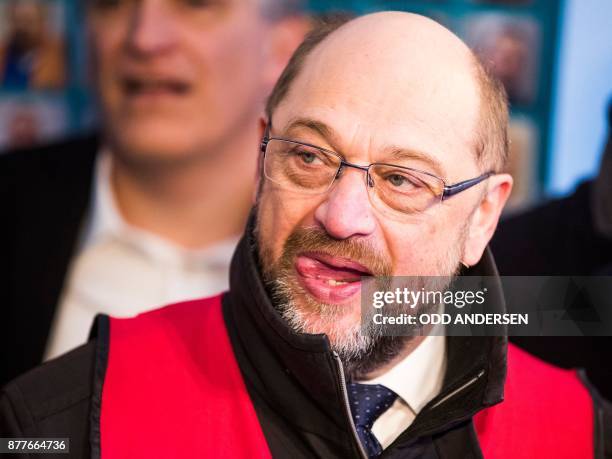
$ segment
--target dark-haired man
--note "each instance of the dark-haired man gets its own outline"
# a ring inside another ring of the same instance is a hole
[[[609,415],[591,396],[575,374],[553,368],[508,345],[504,337],[391,337],[361,332],[360,290],[367,277],[447,275],[458,273],[496,276],[495,264],[487,248],[513,180],[501,172],[507,149],[507,110],[503,93],[459,39],[437,23],[420,16],[403,13],[377,13],[313,33],[296,52],[273,91],[262,127],[260,182],[257,205],[233,259],[229,291],[222,296],[170,306],[130,319],[100,318],[95,341],[14,381],[5,389],[0,420],[4,436],[68,435],[77,445],[74,450],[98,457],[235,457],[348,458],[591,457],[604,454]],[[492,307],[503,309],[503,294],[497,286],[488,293]],[[43,388],[43,381],[57,381]]]
[[[92,320],[98,312],[127,317],[165,303],[211,295],[227,288],[229,262],[250,208],[256,172],[256,158],[250,153],[258,138],[258,121],[267,95],[310,25],[297,0],[90,0],[85,7],[96,92],[100,102],[102,131],[99,137],[92,137],[5,155],[0,158],[0,208],[3,214],[0,236],[3,258],[0,278],[0,385],[37,364],[84,343]]]

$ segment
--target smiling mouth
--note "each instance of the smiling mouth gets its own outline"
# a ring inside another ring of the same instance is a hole
[[[333,256],[321,253],[309,252],[297,256],[294,264],[299,283],[315,298],[321,302],[339,304],[347,302],[353,298],[360,290],[362,277],[372,275],[371,271],[361,264],[347,258]]]

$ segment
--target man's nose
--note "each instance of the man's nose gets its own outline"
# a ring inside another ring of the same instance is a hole
[[[133,52],[142,55],[147,55],[161,53],[171,48],[175,42],[178,30],[177,27],[177,21],[172,12],[168,0],[141,0],[134,2],[133,8],[130,20],[130,25],[128,39],[128,48]]]
[[[355,236],[367,236],[374,232],[375,226],[375,218],[370,203],[366,186],[365,172],[354,169],[345,169],[333,185],[326,198],[315,210],[315,220],[322,225],[330,236],[340,240]]]

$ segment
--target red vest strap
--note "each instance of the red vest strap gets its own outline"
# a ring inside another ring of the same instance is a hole
[[[594,425],[592,400],[587,390],[580,381],[575,371],[559,369],[541,361],[510,343],[508,350],[508,370],[505,388],[505,400],[501,403],[478,413],[475,417],[475,428],[485,458],[502,459],[570,459],[593,458]]]
[[[220,296],[212,298],[177,304],[150,312],[131,319],[111,319],[108,364],[103,388],[100,425],[102,458],[149,458],[154,457],[175,458],[198,457],[271,458],[268,447],[233,353],[222,316]]]

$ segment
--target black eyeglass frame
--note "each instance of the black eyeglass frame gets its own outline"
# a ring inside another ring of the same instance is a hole
[[[260,146],[260,150],[265,158],[267,146],[270,140],[277,140],[302,145],[320,150],[338,158],[340,163],[334,179],[335,180],[340,177],[342,170],[346,167],[361,170],[366,172],[368,186],[374,187],[374,183],[370,176],[369,170],[371,166],[378,165],[394,167],[427,175],[440,181],[443,185],[443,191],[439,200],[443,201],[482,182],[496,173],[493,171],[489,171],[477,177],[465,180],[451,185],[447,185],[444,179],[426,171],[387,163],[370,163],[368,166],[355,164],[347,161],[338,153],[312,144],[281,137],[270,137],[271,123],[271,119],[267,124]]]

